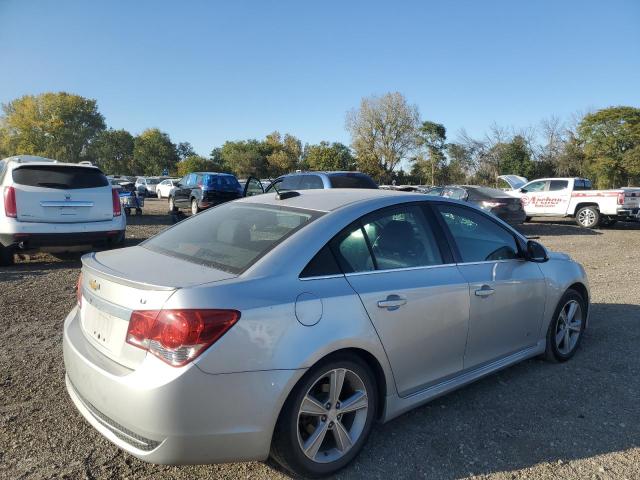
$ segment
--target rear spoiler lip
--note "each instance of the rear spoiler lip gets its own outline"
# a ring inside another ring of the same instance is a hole
[[[178,289],[180,287],[174,287],[159,285],[137,281],[133,281],[124,277],[118,272],[99,262],[95,257],[95,251],[82,256],[81,260],[83,267],[91,271],[91,273],[101,277],[107,280],[110,280],[120,284],[144,290],[150,290],[173,291]]]

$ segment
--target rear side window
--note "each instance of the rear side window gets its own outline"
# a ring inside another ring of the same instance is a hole
[[[298,175],[292,175],[290,176],[285,176],[280,183],[277,184],[277,189],[281,191],[294,190],[299,189],[300,182],[302,176]]]
[[[568,188],[568,181],[566,180],[551,180],[549,183],[549,191],[559,191]]]
[[[376,270],[367,241],[365,233],[359,222],[355,222],[340,233],[330,242],[331,248],[338,262],[340,267],[344,273],[361,272]]]
[[[575,180],[574,186],[574,190],[591,190],[592,188],[592,184],[590,180],[582,179],[577,179],[579,180]]]
[[[454,239],[464,263],[514,259],[518,257],[518,247],[514,236],[509,232],[482,214],[471,209],[453,205],[437,205],[437,209],[441,215]]]
[[[208,266],[233,273],[240,273],[248,268],[286,238],[322,215],[321,213],[287,207],[259,205],[231,202],[194,216],[155,236],[142,244],[144,248],[199,264]]]
[[[99,170],[95,168],[52,165],[35,165],[31,166],[22,166],[13,170],[13,181],[17,184],[28,186],[41,187],[57,189],[75,189],[94,188],[108,186],[109,182],[105,175]]]
[[[321,178],[317,175],[301,175],[300,183],[298,187],[300,189],[324,189],[324,184]]]
[[[226,175],[204,175],[204,185],[211,188],[224,191],[233,191],[240,190],[241,187],[238,181],[234,176]]]
[[[306,278],[340,274],[342,273],[330,249],[329,245],[325,245],[313,258],[300,274],[300,278]]]
[[[371,177],[365,174],[356,172],[352,173],[348,172],[338,173],[329,175],[330,183],[332,188],[354,188],[377,189],[378,187]]]

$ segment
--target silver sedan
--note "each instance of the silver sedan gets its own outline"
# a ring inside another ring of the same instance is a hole
[[[551,361],[565,361],[574,356],[589,316],[589,289],[584,269],[566,255],[548,252],[542,245],[526,238],[495,217],[469,204],[420,194],[364,190],[313,190],[256,196],[225,204],[189,218],[136,247],[85,255],[78,285],[78,303],[64,323],[64,355],[68,393],[83,416],[103,435],[130,454],[152,463],[179,464],[264,460],[270,456],[291,472],[306,476],[328,475],[347,465],[364,446],[374,421],[384,422],[445,393],[527,358],[542,355]]]

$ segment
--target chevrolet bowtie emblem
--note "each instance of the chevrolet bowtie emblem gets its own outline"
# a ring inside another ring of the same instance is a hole
[[[89,285],[92,290],[96,291],[100,289],[100,284],[94,279],[89,282]]]

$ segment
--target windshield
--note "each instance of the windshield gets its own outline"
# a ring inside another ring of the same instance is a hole
[[[146,183],[150,185],[155,185],[159,183],[161,181],[158,179],[148,178],[150,179],[146,179]]]
[[[322,213],[286,207],[234,202],[225,204],[194,216],[155,236],[142,244],[144,248],[199,264],[238,274],[247,269],[286,238],[323,214]]]

